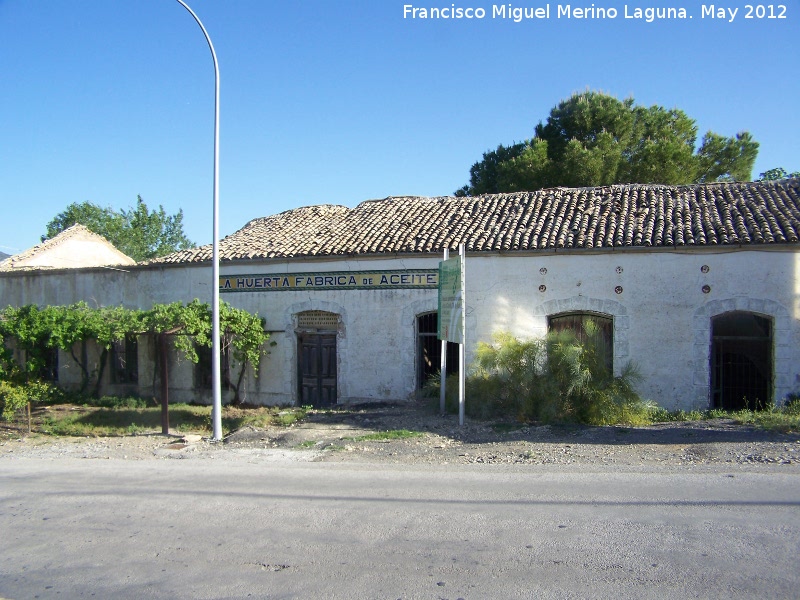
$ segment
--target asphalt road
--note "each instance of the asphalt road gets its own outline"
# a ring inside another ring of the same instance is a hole
[[[597,598],[797,598],[800,593],[800,475],[774,469],[746,472],[664,470],[620,473],[578,468],[389,465],[252,462],[244,460],[59,460],[19,459],[0,462],[0,597],[5,599],[52,598],[374,598],[378,599]]]

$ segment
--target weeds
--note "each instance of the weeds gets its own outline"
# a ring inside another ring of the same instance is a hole
[[[682,410],[670,411],[651,404],[649,417],[651,422],[682,422],[721,419],[732,419],[735,423],[753,425],[766,430],[785,432],[800,431],[800,401],[791,401],[782,407],[771,406],[762,410],[756,411],[745,409],[734,411],[727,411],[718,408],[706,410],[696,410],[686,411]]]
[[[161,409],[140,399],[113,399],[109,398],[80,405],[54,405],[41,408],[38,430],[43,433],[60,436],[99,437],[148,434],[161,432]],[[298,408],[281,409],[274,407],[236,407],[224,406],[222,417],[222,424],[224,435],[248,425],[261,428],[273,425],[286,425],[296,422],[305,416],[305,410]],[[206,405],[172,404],[169,408],[170,428],[182,433],[205,433],[211,431],[211,407]]]
[[[301,408],[294,408],[280,411],[277,415],[278,424],[285,426],[291,425],[301,421],[306,417],[309,409],[308,407],[303,407]]]
[[[382,441],[404,439],[419,437],[423,435],[421,432],[400,429],[398,430],[390,430],[368,434],[352,438],[344,438],[350,441]]]
[[[731,417],[736,423],[754,425],[763,429],[782,432],[786,433],[796,431],[800,431],[800,413],[796,401],[779,408],[774,406],[765,410],[757,411],[745,409],[732,413]]]
[[[146,399],[135,397],[123,397],[105,396],[98,399],[87,399],[87,405],[105,408],[120,409],[139,409],[148,407],[148,403]],[[150,406],[155,405],[155,401],[151,401]]]

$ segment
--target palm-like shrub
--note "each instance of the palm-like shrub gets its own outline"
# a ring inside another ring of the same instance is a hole
[[[496,333],[492,344],[480,342],[466,384],[466,409],[469,415],[477,418],[498,417],[514,418],[526,422],[574,422],[598,425],[617,423],[647,423],[648,408],[633,387],[640,378],[635,365],[630,362],[624,365],[619,375],[614,376],[609,368],[601,333],[595,324],[588,320],[584,325],[585,341],[581,341],[572,330],[564,330],[550,333],[542,339],[520,340],[506,332]],[[448,381],[448,401],[451,406],[455,401],[457,383]]]

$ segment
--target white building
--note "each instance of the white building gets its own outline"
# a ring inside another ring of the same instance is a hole
[[[597,319],[606,333],[616,373],[628,359],[637,362],[644,379],[638,391],[666,408],[735,407],[767,397],[779,402],[800,388],[800,179],[777,182],[727,183],[688,186],[622,185],[598,188],[557,189],[467,198],[390,198],[362,203],[354,209],[338,206],[307,207],[252,221],[220,242],[222,300],[264,317],[273,343],[256,379],[249,376],[244,392],[247,402],[273,404],[318,404],[411,399],[440,362],[436,330],[438,265],[443,249],[466,245],[467,362],[478,340],[491,341],[493,332],[507,330],[519,337],[541,336],[551,327],[575,326],[583,318]],[[118,270],[97,268],[0,273],[0,305],[67,304],[80,300],[105,305],[147,308],[156,303],[211,299],[210,245]],[[170,366],[170,399],[210,402],[210,392],[196,367],[176,359]],[[149,395],[157,388],[148,342],[136,350],[138,374],[114,385],[110,374],[105,393],[121,390]],[[75,381],[63,352],[59,359],[59,380],[66,385]]]
[[[26,251],[0,260],[0,272],[36,269],[67,269],[100,266],[119,265],[134,265],[135,261],[120,251],[103,237],[94,233],[82,225],[76,224],[66,229],[57,235]]]

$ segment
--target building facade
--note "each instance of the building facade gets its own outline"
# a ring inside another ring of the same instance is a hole
[[[732,408],[784,399],[800,390],[800,182],[795,179],[776,183],[714,184],[691,186],[616,186],[462,198],[391,198],[363,203],[354,209],[332,206],[308,207],[253,221],[221,242],[221,299],[265,318],[272,344],[257,376],[247,375],[242,396],[248,402],[266,404],[327,404],[410,399],[438,367],[440,347],[436,337],[438,266],[443,249],[466,245],[466,349],[468,364],[478,341],[491,341],[494,333],[504,330],[525,339],[590,318],[602,325],[608,341],[611,367],[618,374],[629,359],[636,363],[643,376],[639,394],[669,409]],[[0,273],[0,305],[67,304],[81,300],[106,306],[147,308],[157,303],[211,299],[210,247],[201,247],[118,270],[95,268]],[[136,361],[137,377],[106,374],[105,391],[149,395],[157,391],[152,342],[141,338],[136,349],[116,349],[126,365]],[[170,400],[210,402],[211,394],[200,368],[174,355],[170,365]],[[58,382],[68,386],[77,380],[66,356],[59,357]],[[223,368],[236,372],[237,366],[223,359]]]

